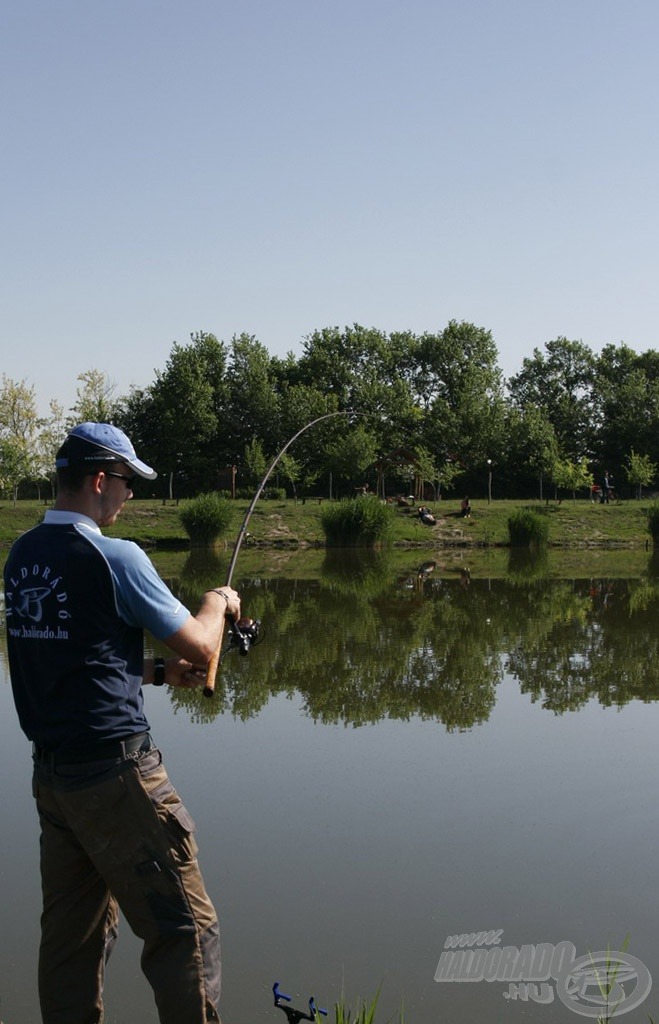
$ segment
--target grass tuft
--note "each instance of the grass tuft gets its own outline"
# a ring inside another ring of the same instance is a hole
[[[179,517],[192,545],[197,547],[212,546],[228,528],[232,519],[232,508],[229,501],[221,497],[216,493],[207,493],[187,502],[179,512]]]
[[[339,547],[374,547],[385,543],[390,539],[394,520],[394,512],[390,507],[374,497],[361,497],[341,500],[338,504],[326,506],[321,512],[321,522],[328,546]]]
[[[549,534],[549,522],[546,515],[529,509],[519,509],[508,517],[508,528],[510,544],[515,547],[539,548],[546,546]]]

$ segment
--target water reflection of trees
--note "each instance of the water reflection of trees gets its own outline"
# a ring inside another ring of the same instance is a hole
[[[544,637],[522,635],[508,657],[507,668],[519,679],[522,690],[557,713],[578,708],[590,699],[596,699],[604,706],[622,706],[632,700],[652,701],[659,697],[659,637],[656,626],[659,609],[659,587],[647,581],[616,580],[582,583],[573,587],[573,615],[562,620],[559,616],[547,622]]]
[[[659,583],[650,578],[637,581],[548,581],[518,567],[509,580],[468,580],[463,577],[433,578],[432,571],[395,576],[385,554],[371,553],[365,561],[353,553],[347,568],[330,557],[320,580],[254,579],[240,581],[244,611],[263,622],[263,642],[244,659],[233,652],[226,657],[212,701],[189,691],[174,692],[172,700],[196,719],[206,721],[225,711],[243,718],[256,714],[272,696],[301,694],[305,711],[317,721],[359,726],[385,718],[406,719],[416,716],[441,722],[447,730],[468,729],[487,720],[495,703],[497,686],[506,671],[518,681],[522,691],[554,713],[575,709],[594,698],[604,705],[621,705],[633,699],[654,700],[659,694],[657,675]],[[182,599],[194,604],[206,581],[188,566],[177,583]]]

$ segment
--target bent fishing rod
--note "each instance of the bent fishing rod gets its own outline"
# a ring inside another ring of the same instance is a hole
[[[354,416],[362,414],[347,410],[342,410],[324,414],[310,421],[292,436],[273,459],[260,483],[248,508],[238,533],[232,556],[230,561],[224,586],[230,586],[237,558],[244,539],[247,533],[247,527],[253,511],[264,488],[272,472],[282,456],[300,435],[318,423],[329,418],[337,416]],[[205,685],[203,691],[205,696],[212,697],[215,690],[215,682],[220,660],[224,626],[223,621],[217,647],[207,667]],[[247,629],[241,630],[242,619],[237,623],[230,621],[232,632],[238,643],[241,653],[246,654],[252,641],[249,631],[250,620],[246,620]]]

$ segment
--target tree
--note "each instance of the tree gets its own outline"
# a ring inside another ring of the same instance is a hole
[[[14,506],[17,502],[19,484],[31,474],[31,464],[28,451],[16,438],[0,437],[0,485],[3,490],[7,489],[11,490]]]
[[[244,333],[232,339],[226,378],[227,392],[223,426],[234,450],[243,452],[254,437],[263,441],[266,452],[276,452],[280,445],[281,432],[280,419],[280,402],[276,386],[276,375],[268,350],[254,337]]]
[[[421,489],[421,499],[427,482],[433,487],[434,495],[434,500],[438,500],[440,483],[440,473],[433,455],[429,450],[421,446],[415,448],[416,468],[416,474],[420,479]]]
[[[81,422],[114,422],[117,409],[117,403],[114,397],[116,386],[105,372],[97,369],[90,369],[79,374],[76,379],[80,382],[76,392],[76,401],[70,410],[73,414],[68,424],[72,427]]]
[[[557,488],[571,491],[573,500],[576,500],[576,491],[582,489],[591,489],[593,482],[593,476],[589,469],[587,460],[584,456],[578,463],[571,460],[556,460],[551,472],[552,478]]]
[[[37,435],[40,423],[37,413],[34,386],[28,386],[24,380],[19,382],[12,380],[3,374],[0,389],[0,453],[1,465],[0,474],[4,487],[10,488],[16,504],[19,484],[32,475],[35,468]]]
[[[175,476],[179,479],[184,491],[207,490],[215,484],[219,471],[230,460],[232,453],[223,423],[226,406],[226,348],[214,335],[197,331],[185,347],[175,342],[163,371],[157,371],[155,382],[145,390],[133,390],[118,412],[119,422],[161,473],[166,475],[168,497],[173,498]]]
[[[626,474],[630,485],[638,487],[637,498],[640,500],[642,496],[642,486],[648,486],[655,479],[657,472],[657,464],[652,462],[648,456],[637,454],[633,448],[627,458]]]
[[[329,445],[326,454],[327,467],[332,474],[333,480],[337,482],[339,486],[349,484],[357,478],[361,479],[368,468],[375,462],[378,452],[378,443],[376,439],[366,426],[360,422],[350,429],[344,430],[340,438]]]
[[[650,459],[659,459],[659,361],[653,353],[638,355],[626,345],[606,345],[596,363],[595,392],[600,419],[593,453],[601,467],[608,467],[615,472],[623,468],[627,454],[632,448],[646,453]]]
[[[51,414],[41,422],[41,427],[37,437],[35,467],[38,479],[47,479],[50,483],[52,496],[54,497],[55,471],[55,460],[57,451],[64,441],[66,430],[66,420],[63,406],[55,400],[51,400],[49,404]]]
[[[524,359],[522,370],[507,382],[513,405],[520,410],[533,406],[539,408],[553,425],[562,459],[580,459],[584,453],[591,453],[597,418],[597,408],[593,395],[595,359],[589,347],[580,341],[571,341],[564,337],[559,337],[545,345],[546,355],[535,347],[532,358]]]
[[[506,432],[507,438],[505,464],[505,471],[509,480],[517,483],[518,488],[525,478],[535,478],[538,484],[540,501],[543,499],[543,480],[550,475],[553,467],[559,458],[559,448],[553,425],[543,410],[536,405],[528,405],[520,409],[513,407],[509,408],[506,420]]]
[[[409,367],[413,357],[413,335],[401,333],[389,336],[374,328],[366,328],[356,323],[341,329],[337,326],[316,331],[305,339],[303,355],[298,364],[296,382],[316,389],[322,381],[323,391],[338,409],[352,410],[359,414],[367,414],[377,421],[381,451],[388,451],[412,441],[411,434],[418,431],[419,418],[416,412],[409,380]]]
[[[422,408],[421,436],[423,445],[435,453],[440,464],[452,463],[473,476],[477,467],[483,465],[489,457],[500,461],[503,448],[504,407],[501,372],[497,364],[497,351],[490,332],[471,323],[453,321],[438,335],[424,334],[418,339],[412,373],[412,391]]]
[[[285,480],[288,480],[292,488],[294,497],[297,502],[297,490],[296,485],[301,476],[301,468],[299,462],[286,451],[281,457],[278,464],[278,471]]]
[[[278,387],[280,398],[280,440],[282,446],[308,424],[328,413],[337,411],[335,399],[313,386],[281,380]],[[346,418],[336,417],[318,422],[313,428],[302,433],[293,446],[286,454],[294,457],[299,471],[295,481],[306,494],[321,474],[327,470],[325,455],[328,445],[339,440],[341,431],[345,429]]]
[[[255,437],[245,447],[244,459],[245,469],[250,481],[254,484],[258,484],[265,474],[267,467],[267,463],[261,440]]]

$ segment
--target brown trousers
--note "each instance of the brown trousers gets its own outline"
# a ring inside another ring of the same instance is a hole
[[[39,994],[44,1024],[102,1024],[104,970],[117,934],[118,906],[136,935],[144,941],[141,966],[154,992],[161,1024],[204,1024],[220,1020],[218,1010],[221,970],[218,920],[197,865],[193,822],[169,780],[158,750],[154,748],[122,762],[96,762],[84,765],[34,765],[34,791],[41,824],[42,932],[39,961]]]

